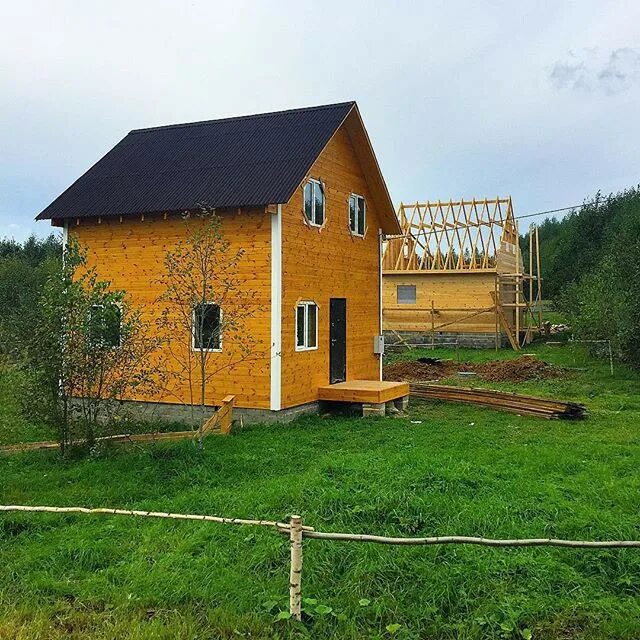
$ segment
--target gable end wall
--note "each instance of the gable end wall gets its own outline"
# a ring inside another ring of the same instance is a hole
[[[379,218],[362,169],[347,131],[341,126],[308,173],[308,177],[321,179],[325,185],[325,226],[320,230],[304,223],[302,188],[298,188],[289,202],[282,207],[282,407],[286,408],[318,400],[318,387],[329,384],[329,300],[333,297],[347,299],[347,379],[380,379],[380,360],[373,352],[373,339],[379,332]],[[318,304],[318,350],[295,351],[295,305],[302,300],[312,300]],[[367,232],[364,239],[352,236],[349,231],[348,199],[351,192],[364,196],[366,201]]]

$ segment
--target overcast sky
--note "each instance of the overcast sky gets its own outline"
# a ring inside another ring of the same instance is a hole
[[[513,195],[516,215],[577,204],[600,189],[607,193],[640,183],[640,2],[608,0],[390,2],[255,2],[96,0],[0,1],[0,235],[21,239],[30,233],[47,234],[48,222],[35,223],[32,218],[131,129],[357,99],[394,202]]]

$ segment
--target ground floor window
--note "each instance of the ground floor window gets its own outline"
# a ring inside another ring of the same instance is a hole
[[[296,350],[299,351],[317,349],[318,327],[317,317],[318,313],[317,305],[313,302],[306,301],[298,303],[296,310]]]
[[[416,285],[397,285],[397,304],[416,304]]]
[[[193,312],[193,350],[221,351],[221,310],[219,305],[212,303],[205,303],[195,305]]]

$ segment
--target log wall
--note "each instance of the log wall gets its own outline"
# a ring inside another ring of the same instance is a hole
[[[331,297],[347,298],[347,379],[379,379],[379,358],[373,354],[373,339],[379,332],[379,220],[364,173],[356,156],[354,145],[345,127],[341,127],[309,171],[308,177],[319,179],[326,185],[326,223],[322,229],[307,226],[304,221],[302,188],[298,189],[288,204],[283,206],[283,236],[282,259],[283,282],[282,325],[282,407],[288,407],[318,400],[318,387],[329,384],[329,301]],[[314,300],[318,306],[318,350],[309,351],[295,351],[295,312],[297,301]],[[366,201],[367,230],[364,238],[352,236],[349,229],[348,197],[352,192],[364,196]]]
[[[157,300],[162,291],[157,281],[162,274],[164,253],[187,235],[185,225],[179,216],[147,215],[143,217],[115,217],[81,220],[79,225],[72,224],[70,230],[88,250],[88,263],[96,267],[99,279],[111,281],[113,289],[127,291],[133,305],[142,309],[144,318],[153,322],[158,319],[164,308]],[[270,363],[268,352],[270,344],[271,215],[262,210],[219,212],[222,219],[224,237],[232,241],[233,250],[244,247],[246,253],[239,266],[239,277],[246,282],[244,286],[257,292],[256,306],[260,308],[256,316],[248,321],[247,327],[257,342],[254,361],[240,364],[217,374],[208,384],[206,398],[208,404],[219,405],[226,395],[235,394],[237,406],[249,408],[269,408],[270,380]],[[137,397],[129,399],[173,403],[186,403],[189,399],[188,385],[173,381],[167,390],[156,397]],[[216,370],[221,362],[237,362],[239,358],[226,347],[221,353],[211,353],[209,362]],[[188,348],[189,340],[185,335],[177,335],[172,338],[181,350]],[[160,365],[175,370],[179,367],[169,357]],[[168,354],[165,350],[160,359]]]

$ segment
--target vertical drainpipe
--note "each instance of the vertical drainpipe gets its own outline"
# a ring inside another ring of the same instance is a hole
[[[382,295],[382,284],[383,280],[382,267],[382,257],[383,253],[382,251],[384,235],[382,229],[379,229],[379,241],[378,245],[379,255],[379,284],[378,288],[379,298],[379,335],[383,335],[383,318]],[[383,355],[379,354],[379,380],[382,380],[383,359]]]
[[[271,215],[271,337],[270,372],[270,409],[278,412],[281,408],[282,389],[281,391],[282,329],[281,325],[282,319],[282,205],[278,204],[276,213]]]
[[[64,252],[66,249],[68,242],[68,219],[64,219],[63,222],[62,239],[62,243],[63,255],[64,257]]]

